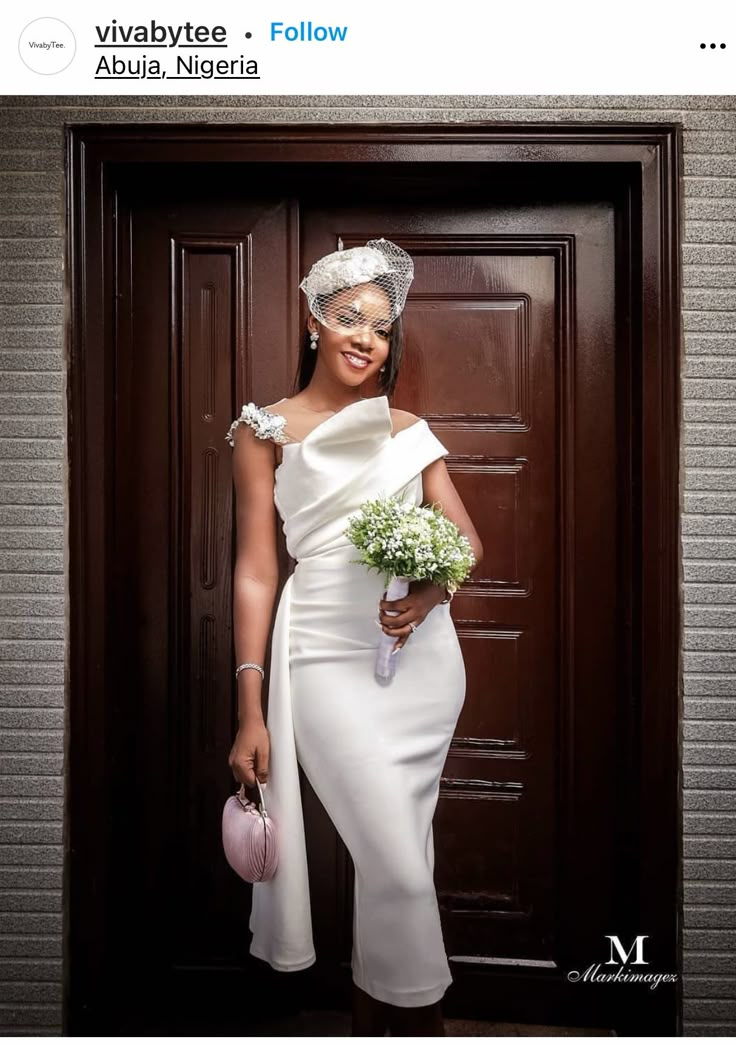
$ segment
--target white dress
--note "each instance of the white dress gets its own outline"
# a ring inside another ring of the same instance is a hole
[[[353,981],[373,998],[399,1006],[424,1006],[441,999],[452,978],[446,956],[433,877],[434,857],[432,822],[437,802],[440,777],[465,695],[465,666],[448,604],[436,606],[397,655],[396,674],[389,685],[381,685],[374,679],[375,650],[383,633],[375,622],[384,588],[382,575],[350,560],[359,554],[343,533],[350,517],[367,498],[390,494],[421,505],[423,468],[448,452],[422,419],[394,434],[386,395],[354,402],[319,424],[301,442],[286,442],[283,416],[249,403],[230,428],[228,441],[238,423],[248,423],[258,435],[283,444],[283,460],[276,470],[274,498],[290,555],[298,562],[282,591],[273,629],[267,722],[272,750],[265,799],[279,834],[279,867],[273,880],[253,885],[251,953],[281,971],[304,969],[315,961],[297,760],[352,857],[355,870],[352,967]]]

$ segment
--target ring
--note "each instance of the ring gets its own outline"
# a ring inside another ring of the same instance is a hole
[[[417,630],[417,626],[414,622],[409,622],[409,625],[412,630],[412,633],[416,631]]]

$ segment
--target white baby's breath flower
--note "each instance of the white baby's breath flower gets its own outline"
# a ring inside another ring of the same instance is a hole
[[[411,577],[417,579],[426,579],[454,590],[463,582],[474,562],[471,546],[467,538],[459,533],[458,527],[435,506],[425,508],[392,497],[365,501],[357,515],[350,518],[345,533],[360,553],[359,562],[384,574],[386,585],[392,577]]]

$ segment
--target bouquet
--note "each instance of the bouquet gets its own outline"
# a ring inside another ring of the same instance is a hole
[[[360,557],[349,561],[360,563],[383,574],[387,599],[392,601],[408,594],[410,580],[428,580],[453,592],[463,583],[475,562],[470,542],[434,503],[428,507],[420,507],[392,497],[364,501],[359,514],[350,518],[345,534],[360,553]],[[384,633],[379,644],[375,673],[377,681],[388,682],[395,672],[395,658],[390,655],[396,639]]]

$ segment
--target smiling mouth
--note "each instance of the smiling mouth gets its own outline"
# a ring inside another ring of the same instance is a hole
[[[350,365],[357,369],[364,369],[368,366],[370,361],[350,353],[342,353]]]

